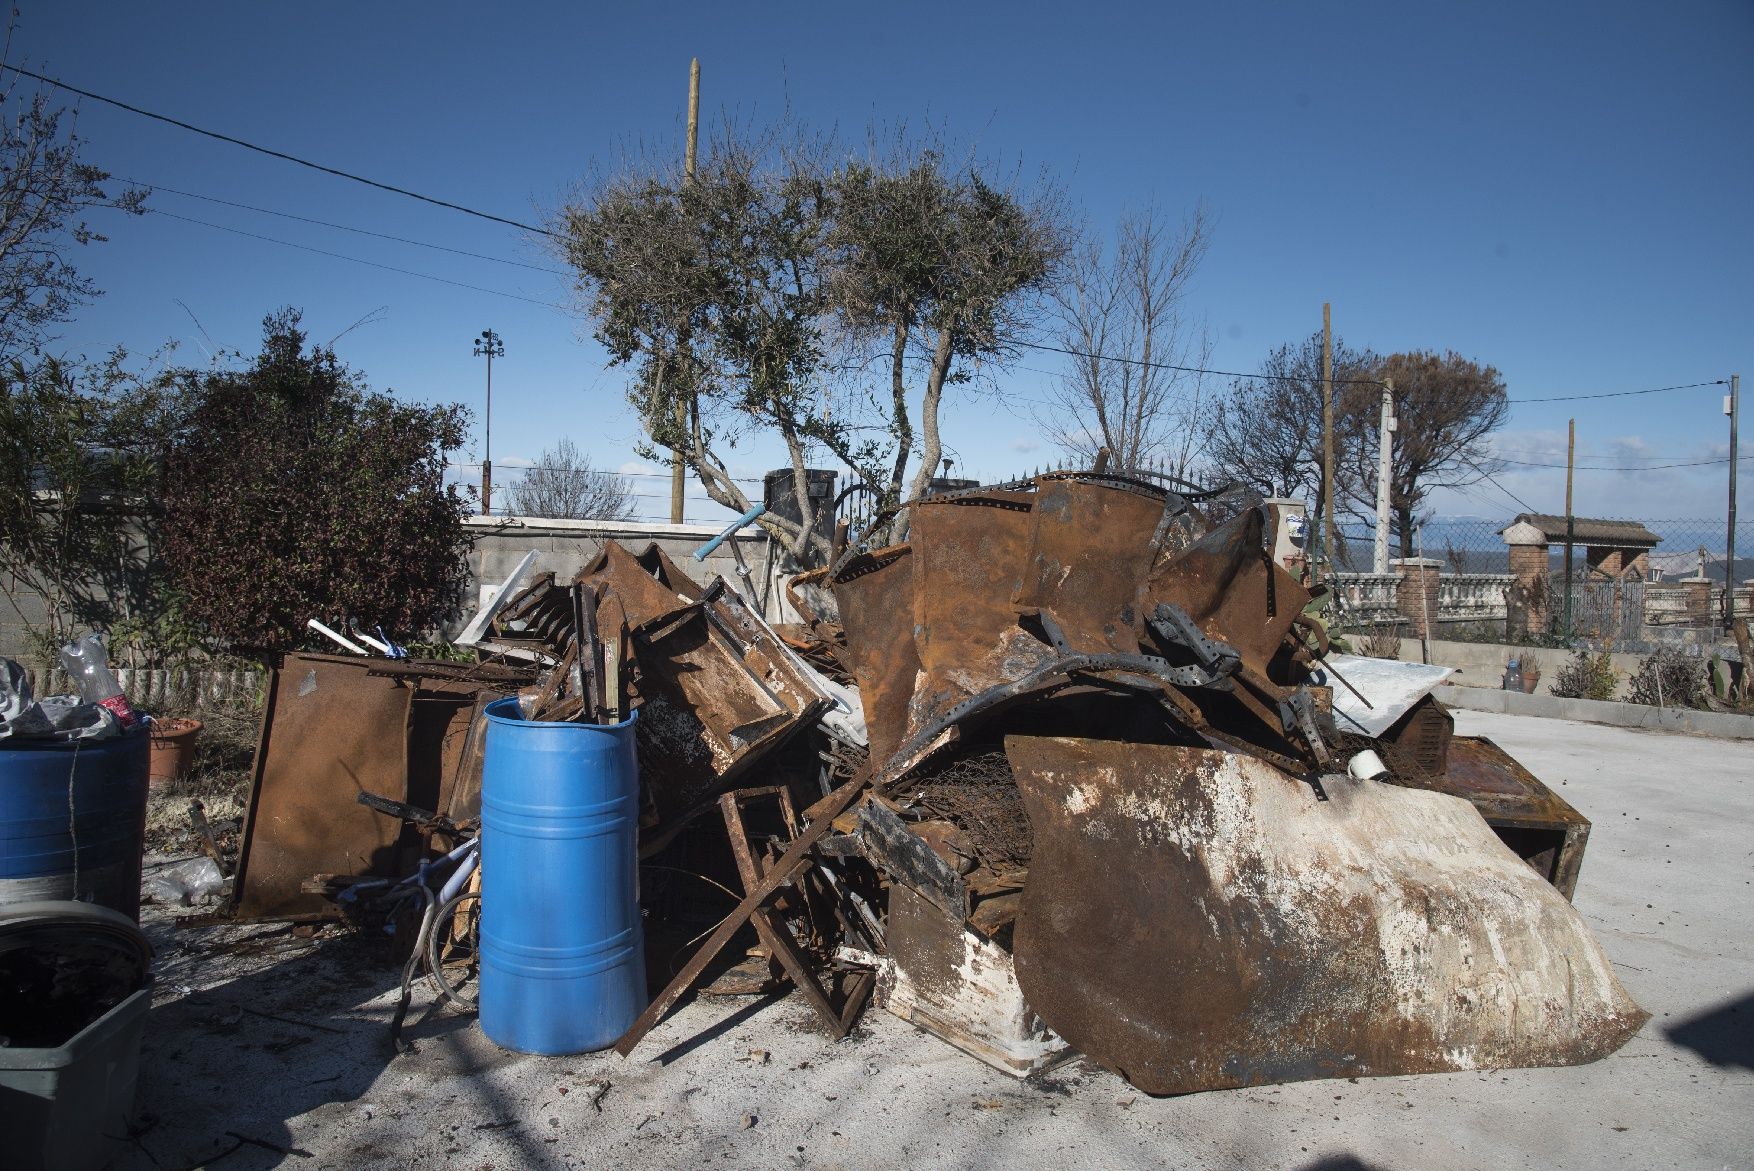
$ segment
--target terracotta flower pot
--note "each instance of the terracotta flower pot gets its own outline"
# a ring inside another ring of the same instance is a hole
[[[1539,670],[1523,670],[1522,675],[1522,691],[1526,694],[1534,694],[1541,678]]]
[[[154,721],[151,731],[149,779],[151,788],[158,788],[171,781],[180,780],[186,777],[192,766],[196,743],[203,726],[201,721],[187,718],[171,717]]]

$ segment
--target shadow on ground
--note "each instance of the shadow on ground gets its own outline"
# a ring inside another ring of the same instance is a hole
[[[230,938],[216,946],[191,938],[160,964],[159,989],[175,997],[155,1005],[146,1022],[141,1068],[140,1113],[134,1149],[114,1170],[190,1168],[222,1158],[228,1171],[304,1163],[307,1156],[289,1121],[300,1117],[303,1143],[327,1129],[321,1111],[349,1103],[346,1119],[365,1115],[378,1081],[399,1062],[442,1061],[456,1072],[472,1117],[515,1118],[518,1112],[478,1078],[483,1059],[454,1042],[475,1024],[473,1015],[435,1006],[422,994],[404,1032],[415,1051],[397,1055],[387,1029],[401,970],[379,941],[341,935],[305,943],[268,924],[253,932],[225,929]],[[366,1130],[355,1129],[314,1154],[323,1165],[371,1166],[393,1152],[375,1149]],[[200,986],[217,967],[236,965],[250,970],[208,986]],[[532,1142],[524,1165],[542,1164],[543,1152]]]
[[[1754,1069],[1754,992],[1736,1000],[1666,1027],[1664,1031],[1671,1041],[1694,1052],[1715,1066]]]

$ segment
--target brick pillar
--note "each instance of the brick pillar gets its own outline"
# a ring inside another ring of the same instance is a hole
[[[1694,576],[1678,580],[1687,590],[1686,619],[1688,625],[1708,626],[1712,624],[1715,618],[1715,612],[1713,607],[1714,583],[1710,577]]]
[[[1617,547],[1590,547],[1586,549],[1586,564],[1603,576],[1611,579],[1621,577],[1624,565],[1624,551]]]
[[[1392,559],[1390,564],[1398,574],[1397,598],[1399,614],[1409,625],[1413,637],[1431,638],[1439,616],[1439,572],[1442,562],[1431,558]]]
[[[1548,578],[1549,546],[1543,539],[1530,542],[1511,543],[1508,551],[1509,571],[1515,578],[1515,593],[1521,604],[1511,616],[1521,627],[1512,633],[1522,635],[1544,632],[1548,626],[1551,591]]]

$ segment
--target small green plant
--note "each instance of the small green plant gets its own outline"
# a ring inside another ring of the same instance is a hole
[[[405,648],[411,657],[461,663],[473,663],[478,660],[473,648],[459,646],[440,639],[429,642],[416,641],[406,644]]]
[[[1570,662],[1560,667],[1551,688],[1551,694],[1557,697],[1599,700],[1613,700],[1616,687],[1616,679],[1610,656],[1607,652],[1594,653],[1580,649]]]
[[[1628,694],[1629,702],[1657,706],[1698,708],[1705,706],[1706,680],[1701,661],[1677,648],[1664,647],[1643,660],[1631,679]]]

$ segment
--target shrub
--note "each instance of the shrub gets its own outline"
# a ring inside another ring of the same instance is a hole
[[[192,623],[237,650],[284,650],[305,639],[304,621],[314,616],[344,631],[355,618],[367,629],[380,625],[395,638],[419,634],[455,612],[466,576],[465,500],[444,481],[445,455],[462,443],[467,413],[457,406],[427,406],[372,391],[326,347],[308,347],[296,313],[288,309],[266,319],[262,353],[246,369],[187,372],[192,410],[166,461],[164,549]]]
[[[1677,648],[1664,647],[1643,660],[1631,680],[1628,695],[1629,702],[1655,706],[1688,707],[1693,708],[1705,706],[1705,674],[1700,661]]]
[[[1607,652],[1595,653],[1580,649],[1570,662],[1560,667],[1551,687],[1551,694],[1557,697],[1609,700],[1614,698],[1616,680],[1610,656]]]

